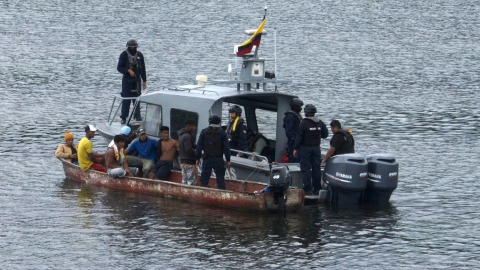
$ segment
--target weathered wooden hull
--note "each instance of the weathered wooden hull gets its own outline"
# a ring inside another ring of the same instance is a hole
[[[169,181],[154,180],[143,178],[135,177],[113,178],[102,172],[91,170],[85,172],[80,169],[80,167],[64,160],[60,159],[63,165],[64,171],[67,178],[89,184],[102,186],[146,194],[156,195],[170,197],[206,204],[246,211],[261,212],[274,212],[278,211],[278,207],[273,203],[273,193],[263,193],[257,196],[253,192],[265,188],[266,184],[251,181],[231,180],[225,180],[226,190],[220,190],[216,188],[216,178],[211,178],[209,184],[210,188],[198,186],[181,185],[182,177],[181,172],[172,171]],[[301,209],[304,204],[305,195],[302,189],[294,188],[287,190],[287,212],[295,212]]]

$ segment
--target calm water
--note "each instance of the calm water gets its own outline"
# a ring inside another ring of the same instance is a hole
[[[0,265],[5,269],[221,269],[229,268],[278,269],[334,268],[339,269],[422,269],[429,268],[470,269],[479,268],[480,240],[479,195],[480,127],[480,6],[478,1],[276,1],[268,4],[267,31],[277,27],[278,75],[294,81],[280,90],[298,95],[305,101],[317,105],[322,119],[327,122],[335,118],[353,128],[359,153],[391,152],[400,162],[400,182],[388,208],[336,210],[320,206],[307,206],[304,211],[281,220],[275,215],[260,215],[83,185],[65,179],[61,164],[52,156],[67,129],[73,132],[77,142],[83,135],[82,128],[86,123],[102,123],[108,113],[111,95],[119,92],[121,77],[116,70],[118,56],[129,38],[136,37],[146,58],[149,90],[191,82],[198,73],[225,79],[232,47],[246,40],[243,30],[257,27],[261,21],[265,1],[210,1],[200,4],[195,1],[50,1],[2,0],[0,4],[0,91],[1,95],[0,126]],[[263,38],[260,52],[267,58],[273,58],[273,34]],[[96,150],[105,149],[100,137],[93,139]]]

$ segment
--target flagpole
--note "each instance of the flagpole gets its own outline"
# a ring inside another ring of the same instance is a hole
[[[274,27],[274,66],[275,82],[275,91],[277,91],[276,78],[277,80],[277,64],[276,59],[277,61],[276,54],[277,56],[276,49],[276,27]]]

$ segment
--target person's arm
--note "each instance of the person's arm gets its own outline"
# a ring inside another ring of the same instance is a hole
[[[321,138],[325,139],[326,138],[327,138],[329,133],[327,128],[326,126],[323,122],[322,120],[321,125]]]
[[[123,167],[125,171],[126,171],[128,175],[132,175],[129,169],[129,168],[126,158],[124,158],[123,161]]]
[[[293,154],[294,157],[297,157],[297,152],[303,142],[304,132],[303,126],[303,122],[301,122],[297,130],[296,136],[295,139]]]
[[[239,140],[238,144],[239,150],[244,151],[245,151],[246,145],[246,130],[247,130],[245,122],[242,122],[242,124],[240,124],[238,128],[239,128]]]
[[[285,117],[285,130],[288,140],[295,140],[295,133],[296,131],[294,129],[295,120],[295,116],[290,113],[288,113]]]
[[[195,154],[196,164],[198,166],[199,166],[202,153],[203,149],[204,141],[204,131],[203,129],[199,136],[199,138],[197,142],[197,146]]]
[[[222,137],[223,151],[227,162],[227,166],[230,166],[230,162],[231,154],[230,148],[227,135],[225,132],[222,132]]]
[[[192,145],[193,137],[193,135],[189,135],[192,136],[192,137],[188,138],[185,138],[182,143],[184,145],[184,149],[185,149],[188,155],[195,155],[196,151],[194,145]]]
[[[63,158],[66,159],[70,158],[71,154],[67,153],[64,152],[65,148],[64,145],[59,145],[55,152],[55,157],[59,158]]]
[[[146,68],[143,54],[142,54],[139,52],[141,55],[142,68],[141,75],[142,81],[143,79],[144,88],[146,88],[146,84],[147,80],[146,75]]]
[[[322,161],[322,163],[324,163],[332,156],[335,151],[335,147],[331,146],[324,157]]]
[[[117,66],[117,70],[118,72],[123,74],[124,75],[129,75],[128,69],[126,66],[127,60],[128,62],[128,57],[126,52],[125,51],[120,54]]]

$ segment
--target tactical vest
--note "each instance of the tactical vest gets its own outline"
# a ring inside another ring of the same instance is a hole
[[[140,74],[140,70],[142,67],[141,62],[141,58],[138,52],[138,50],[135,55],[133,55],[128,51],[128,47],[125,51],[126,52],[128,57],[128,61],[126,64],[126,68],[128,69],[132,69],[135,73],[136,74]]]
[[[320,139],[321,133],[322,121],[314,117],[307,117],[303,119],[304,125],[304,139],[302,145],[303,146],[319,146],[321,141],[321,137]]]
[[[218,128],[214,128],[210,126],[205,129],[204,144],[204,153],[206,156],[221,157],[223,154],[222,147],[223,149],[222,140],[222,131],[220,127]]]
[[[228,133],[230,141],[232,144],[237,145],[240,139],[240,128],[242,124],[243,126],[244,121],[242,118],[238,118],[240,119],[237,122],[237,126],[235,127],[235,131],[232,132],[235,122],[235,120],[231,122],[227,130],[228,130]]]
[[[286,125],[285,120],[287,115],[290,114],[294,115],[298,121],[295,121],[293,128],[293,132],[296,136],[296,130],[297,130],[300,123],[303,119],[301,115],[300,115],[296,112],[290,109],[285,112],[285,116],[283,120],[284,121],[283,126],[284,130],[286,127]]]
[[[333,154],[333,156],[343,154],[351,153],[355,153],[354,146],[354,140],[352,135],[348,131],[344,129],[340,129],[338,132],[337,131],[333,137],[332,136],[331,143],[333,139],[337,134],[341,133],[343,136],[345,140],[345,143],[342,144],[339,148],[340,149],[335,149],[335,151]]]

